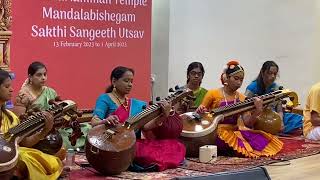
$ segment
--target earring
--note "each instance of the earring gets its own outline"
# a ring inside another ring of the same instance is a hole
[[[117,87],[113,86],[113,92],[116,92],[116,88]]]
[[[229,84],[225,81],[227,81],[227,77],[226,73],[223,73],[221,76],[221,80],[223,84],[223,85],[227,85]]]

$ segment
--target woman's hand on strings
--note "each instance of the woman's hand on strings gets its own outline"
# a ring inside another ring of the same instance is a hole
[[[53,127],[54,123],[54,119],[51,113],[50,113],[46,111],[42,111],[41,113],[43,114],[45,123],[43,130],[40,132],[43,132],[44,137],[45,136],[50,132]]]
[[[208,112],[208,110],[205,106],[201,105],[196,109],[196,112],[201,114],[202,113]]]
[[[170,103],[167,101],[164,100],[158,103],[161,108],[162,112],[163,112],[165,117],[168,117],[169,116],[171,111],[172,111],[172,105],[170,101]]]
[[[119,123],[119,119],[117,115],[111,115],[106,118],[107,119],[102,120],[103,124],[111,125],[114,126],[118,124]]]
[[[253,97],[254,107],[255,105],[256,111],[257,113],[261,113],[263,110],[263,100],[257,97]]]

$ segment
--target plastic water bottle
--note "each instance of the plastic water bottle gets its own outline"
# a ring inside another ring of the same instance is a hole
[[[75,161],[75,153],[74,149],[68,149],[67,154],[66,160],[66,164],[64,165],[71,167],[69,166],[73,166]]]

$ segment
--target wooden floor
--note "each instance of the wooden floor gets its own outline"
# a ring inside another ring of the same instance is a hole
[[[316,154],[318,155],[309,156],[304,158],[295,159],[287,162],[283,162],[266,166],[265,166],[268,172],[268,173],[272,180],[293,180],[297,179],[306,180],[319,180],[320,178],[320,154]]]

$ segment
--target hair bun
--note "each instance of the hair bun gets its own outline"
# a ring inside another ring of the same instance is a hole
[[[237,60],[230,60],[227,64],[228,66],[235,65],[235,66],[240,64],[239,63]]]

